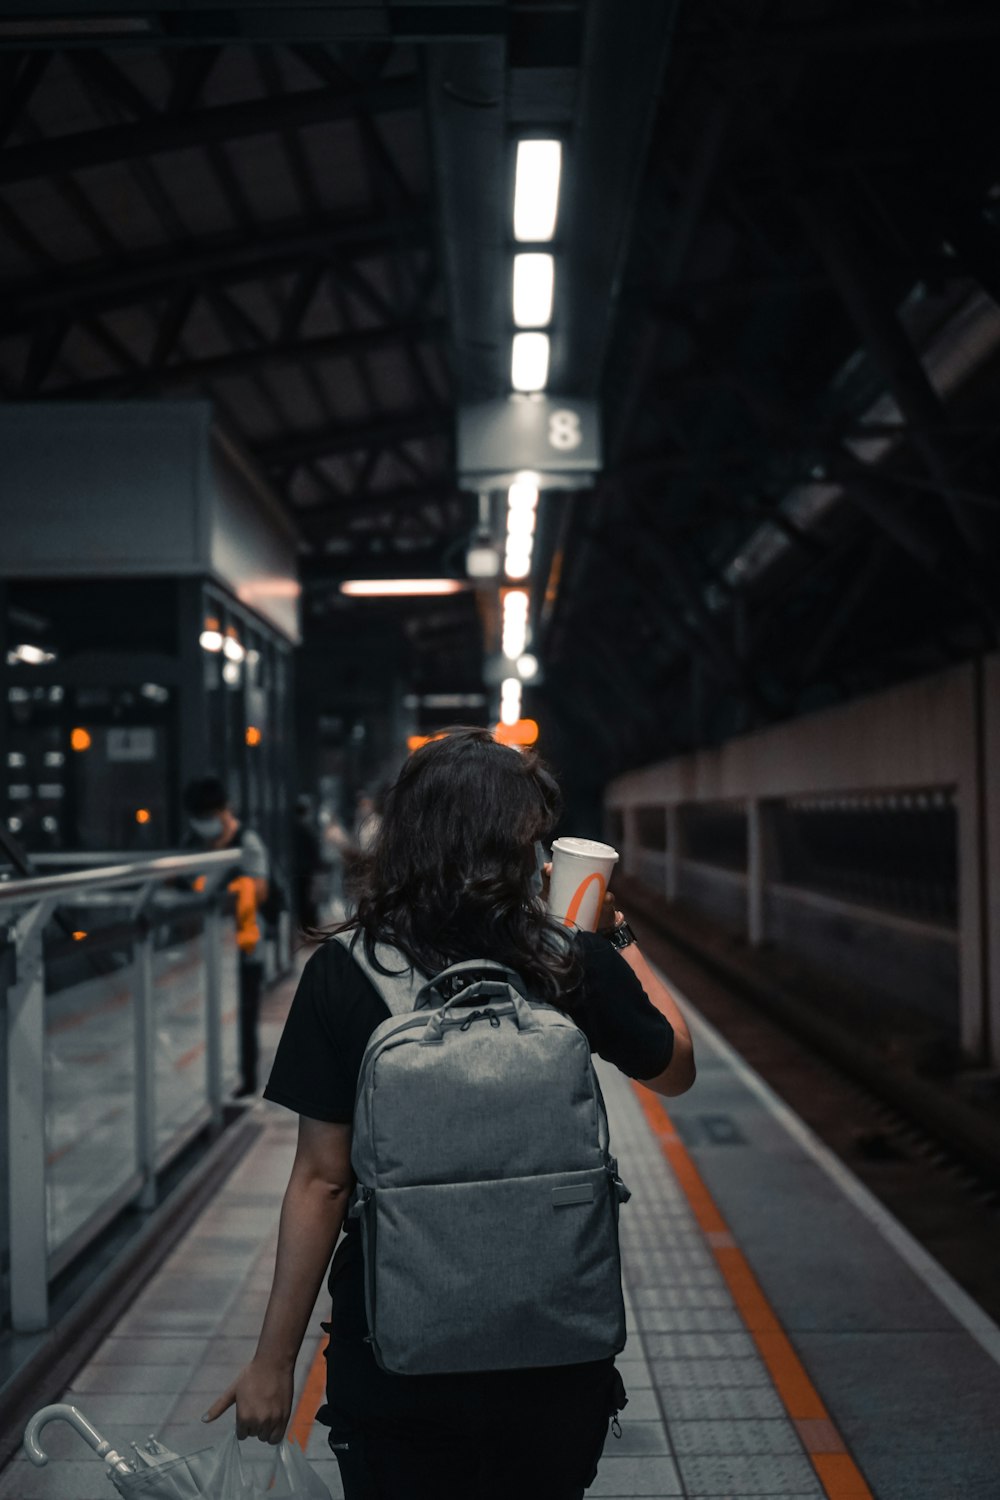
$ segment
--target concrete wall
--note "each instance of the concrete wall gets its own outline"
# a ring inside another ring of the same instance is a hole
[[[0,516],[4,525],[0,545],[0,578],[213,577],[294,642],[299,639],[297,561],[294,537],[277,501],[247,457],[213,432],[210,404],[196,401],[115,403],[43,403],[0,407]]]
[[[750,824],[746,923],[751,942],[786,939],[792,922],[786,895],[778,906],[768,900],[767,803],[810,795],[953,789],[958,813],[959,921],[957,935],[918,922],[906,936],[884,913],[854,912],[855,954],[867,948],[876,956],[880,985],[891,984],[894,970],[903,996],[926,960],[915,1010],[941,1015],[943,985],[957,983],[957,1018],[961,1044],[970,1057],[1000,1064],[1000,657],[994,656],[826,711],[736,738],[725,745],[634,770],[616,779],[606,789],[606,808],[622,815],[627,868],[635,868],[633,809],[661,805],[668,819],[686,805],[702,802],[742,801]],[[683,859],[667,845],[667,896],[684,894]],[[830,930],[851,920],[847,909],[823,922],[815,911],[801,932]],[[872,932],[894,933],[881,952]]]

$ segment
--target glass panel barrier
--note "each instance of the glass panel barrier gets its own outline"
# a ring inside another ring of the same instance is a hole
[[[51,873],[49,868],[24,876],[0,871],[0,1065],[4,1102],[0,1131],[0,1186],[8,1185],[12,1213],[0,1212],[0,1324],[27,1334],[48,1327],[48,1285],[129,1203],[150,1209],[156,1202],[156,1171],[170,1161],[203,1123],[222,1128],[222,1105],[237,1076],[238,959],[226,881],[239,851],[135,859]],[[217,1015],[221,1036],[208,1037],[209,1015]],[[217,1009],[207,1003],[218,978]],[[201,874],[208,883],[203,893],[192,888]],[[210,1058],[221,1077],[210,1078]]]
[[[105,973],[87,973],[87,960],[81,955],[74,967],[84,972],[78,980],[45,995],[45,1168],[47,1249],[51,1256],[69,1242],[93,1214],[96,1207],[125,1187],[137,1174],[135,1065],[136,1052],[130,964],[119,965],[105,954]],[[49,980],[70,966],[57,960],[48,965]]]
[[[201,917],[191,916],[171,922],[157,931],[153,958],[156,1096],[155,1114],[157,1157],[162,1160],[176,1137],[181,1136],[202,1112],[206,1102],[205,1062],[206,1046],[206,1020],[204,939]]]
[[[223,929],[221,972],[222,1068],[224,1092],[231,1093],[239,1080],[238,1039],[239,971],[239,954],[234,927],[227,925]]]

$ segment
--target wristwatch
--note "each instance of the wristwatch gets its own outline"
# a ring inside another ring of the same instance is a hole
[[[637,942],[636,936],[627,921],[623,919],[607,935],[609,941],[615,949],[621,950]]]

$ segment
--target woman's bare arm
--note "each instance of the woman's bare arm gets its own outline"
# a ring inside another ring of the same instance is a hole
[[[674,1030],[674,1044],[670,1061],[665,1069],[654,1078],[640,1081],[648,1088],[664,1096],[677,1096],[689,1090],[695,1081],[696,1071],[692,1039],[685,1019],[671,991],[657,976],[641,952],[637,943],[620,950],[619,955],[633,970],[650,1000],[668,1020]]]
[[[291,1414],[295,1362],[344,1219],[352,1183],[350,1163],[351,1126],[300,1118],[297,1150],[282,1206],[273,1283],[255,1356],[205,1414],[204,1421],[213,1421],[235,1403],[237,1437],[257,1436],[262,1442],[279,1443]]]

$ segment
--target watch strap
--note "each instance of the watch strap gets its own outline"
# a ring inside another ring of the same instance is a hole
[[[636,936],[627,921],[623,920],[607,935],[609,941],[615,949],[620,950],[637,942]]]

